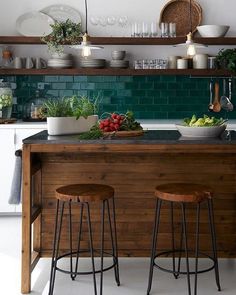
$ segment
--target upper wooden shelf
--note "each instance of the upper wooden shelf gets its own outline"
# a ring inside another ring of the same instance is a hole
[[[229,77],[233,74],[228,71],[222,70],[196,69],[146,69],[148,70],[142,69],[138,70],[130,68],[126,69],[104,68],[103,69],[87,68],[55,69],[49,68],[47,69],[0,69],[0,75],[79,75],[98,76],[100,75],[105,76],[109,75],[110,76],[129,76],[152,75],[185,75],[189,76],[212,77]]]
[[[186,37],[166,38],[145,38],[123,37],[91,37],[91,42],[98,45],[172,45],[182,43],[186,41]],[[42,42],[40,37],[36,37],[14,36],[0,36],[0,44],[46,44]],[[236,37],[223,37],[219,38],[194,38],[195,43],[201,43],[207,45],[236,45]],[[80,41],[82,40],[78,40],[78,42]]]

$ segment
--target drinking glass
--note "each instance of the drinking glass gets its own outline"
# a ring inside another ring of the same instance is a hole
[[[122,16],[120,17],[119,17],[118,21],[118,25],[124,28],[124,26],[125,28],[128,22],[128,17],[126,16]]]
[[[142,37],[148,37],[149,35],[148,28],[148,24],[145,22],[143,22],[142,25]]]
[[[106,27],[107,23],[107,21],[106,17],[103,16],[99,18],[99,24],[104,27]]]
[[[153,37],[157,37],[158,33],[157,24],[156,22],[152,22],[151,25],[151,32],[150,36]]]
[[[153,60],[149,60],[149,69],[156,69],[156,61],[154,58]]]
[[[169,37],[176,37],[176,23],[169,23]]]
[[[116,21],[116,18],[113,16],[108,16],[107,19],[107,24],[111,26],[115,25]]]
[[[97,26],[99,23],[99,17],[95,16],[91,16],[90,19],[90,23],[95,26]]]
[[[136,22],[134,24],[134,36],[136,37],[140,37],[141,35],[141,27],[140,23]]]
[[[169,27],[168,23],[162,22],[161,25],[161,37],[166,38],[170,37],[169,36]]]

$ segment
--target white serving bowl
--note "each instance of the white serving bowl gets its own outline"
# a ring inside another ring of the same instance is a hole
[[[200,127],[191,127],[178,124],[176,124],[176,127],[180,133],[182,137],[188,137],[197,138],[195,137],[204,138],[214,138],[218,137],[223,133],[227,126],[226,124],[223,124],[219,126]]]
[[[228,31],[230,27],[231,26],[223,25],[202,25],[197,27],[198,31],[202,37],[224,37]]]

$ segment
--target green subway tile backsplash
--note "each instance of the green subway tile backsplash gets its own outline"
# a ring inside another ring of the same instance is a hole
[[[132,110],[137,118],[148,119],[177,119],[192,115],[194,113],[201,115],[208,112],[209,96],[209,86],[210,78],[191,78],[187,76],[5,76],[1,78],[12,83],[16,83],[17,87],[14,91],[14,96],[18,97],[19,113],[19,119],[22,116],[21,111],[25,103],[34,97],[36,89],[41,89],[41,96],[48,98],[55,98],[64,96],[81,95],[86,95],[99,98],[99,113],[116,111],[121,112],[128,110]],[[235,111],[228,113],[221,111],[218,116],[232,118],[236,118]],[[236,89],[233,90],[233,103],[236,102]],[[221,90],[222,95],[222,81],[220,81]]]

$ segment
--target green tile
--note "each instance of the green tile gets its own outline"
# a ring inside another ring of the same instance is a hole
[[[103,76],[103,82],[116,82],[117,81],[117,77],[115,76]]]
[[[139,88],[142,89],[153,90],[154,88],[154,83],[152,82],[146,82],[144,83],[140,83],[140,84]]]
[[[147,76],[147,81],[150,82],[159,82],[161,80],[160,76]]]
[[[117,91],[117,95],[120,96],[125,96],[123,97],[128,96],[130,97],[132,95],[132,91],[127,89],[118,89]]]
[[[168,84],[166,83],[160,82],[158,83],[154,83],[154,87],[153,85],[154,89],[162,90],[166,90],[168,86]]]
[[[73,90],[60,90],[59,92],[59,96],[62,97],[70,97],[74,95],[74,94]]]
[[[59,76],[45,76],[45,80],[44,78],[45,82],[50,82],[48,83],[54,82],[58,82],[59,80]]]
[[[175,82],[171,83],[169,81],[168,86],[167,88],[170,89],[177,89],[175,90],[179,89],[177,90],[182,89],[182,84],[180,83],[173,83]]]
[[[160,97],[166,97],[173,96],[171,97],[176,96],[176,91],[174,90],[161,90],[160,95]]]
[[[74,76],[74,82],[87,82],[88,81],[88,77],[86,76]]]
[[[87,82],[94,82],[95,83],[104,82],[104,76],[88,76],[87,78]]]
[[[86,90],[90,90],[97,89],[97,85],[96,87],[97,84],[93,83],[86,83],[82,82],[81,84],[80,82],[80,89]]]
[[[131,82],[135,80],[133,76],[117,76],[116,79],[116,81],[123,82]]]
[[[176,76],[161,76],[161,79],[159,79],[163,82],[175,82],[176,80]]]
[[[153,102],[153,99],[151,98],[144,97],[146,98],[139,99],[138,103],[141,104],[147,105],[148,104],[152,106]]]
[[[35,75],[37,76],[29,76],[29,81],[32,82],[44,82],[45,80],[45,76],[39,75]]]
[[[52,89],[56,89],[60,90],[61,89],[65,90],[66,88],[66,83],[52,83]]]
[[[73,82],[73,76],[59,76],[59,82]]]

